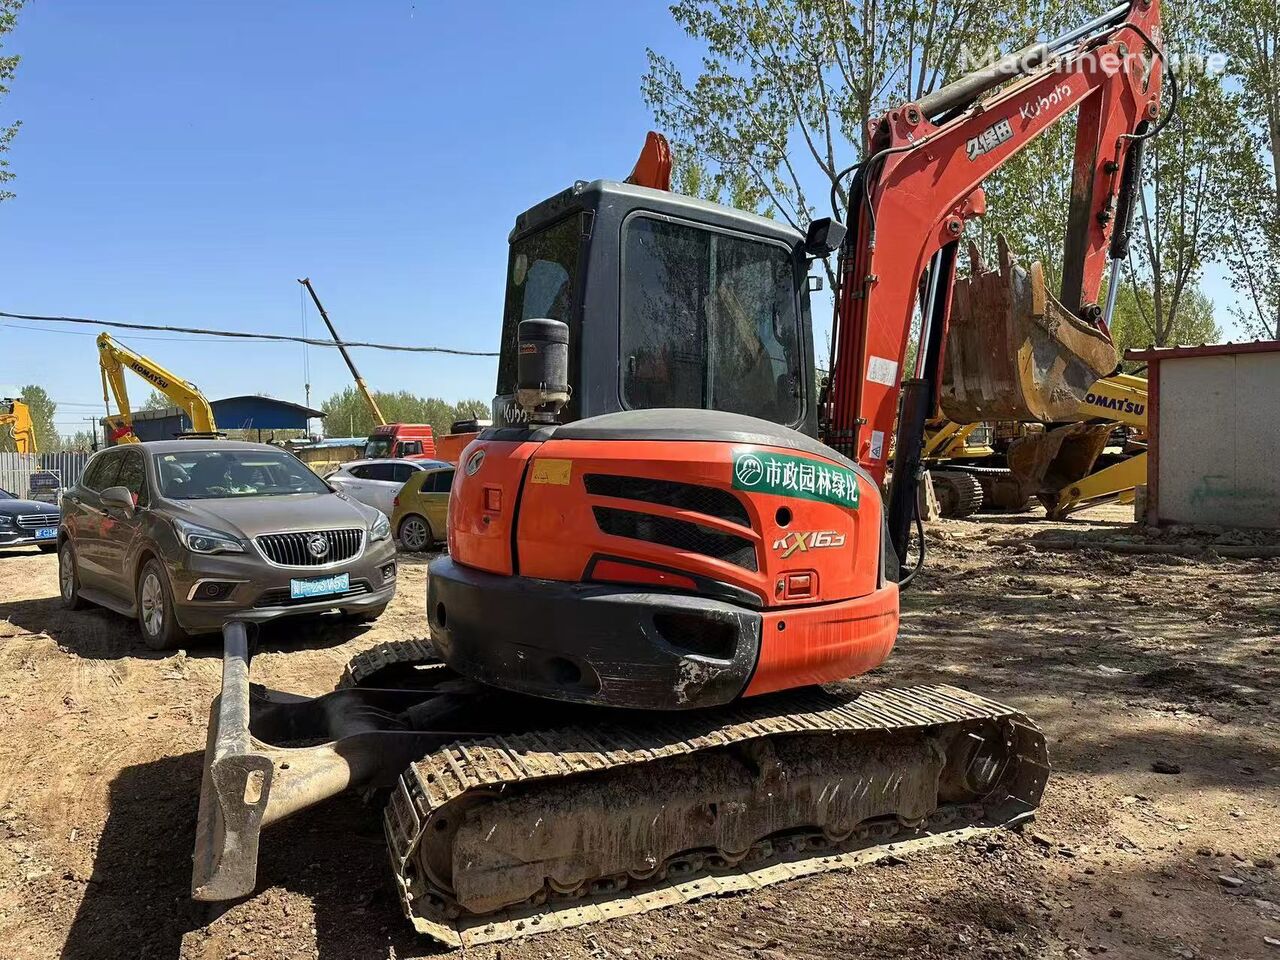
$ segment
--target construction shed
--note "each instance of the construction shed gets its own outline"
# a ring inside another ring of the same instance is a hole
[[[271,440],[273,431],[288,431],[307,430],[309,419],[324,418],[324,412],[298,404],[257,395],[250,395],[211,401],[214,417],[220,431],[247,431],[246,439]],[[191,428],[190,420],[179,407],[169,407],[155,410],[140,410],[132,414],[135,435],[142,441],[170,439]]]
[[[1231,527],[1280,528],[1280,474],[1274,462],[1280,439],[1280,340],[1152,349],[1126,351],[1126,359],[1148,363],[1149,397],[1149,442],[1146,519],[1150,525],[1177,523]]]

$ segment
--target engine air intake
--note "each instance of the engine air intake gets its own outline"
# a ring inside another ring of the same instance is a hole
[[[634,500],[658,504],[708,515],[746,527],[752,526],[745,505],[736,497],[724,490],[706,486],[651,478],[597,474],[587,474],[584,479],[587,492],[592,495]]]
[[[639,540],[707,556],[724,561],[754,572],[758,570],[757,557],[753,542],[746,538],[724,533],[692,522],[637,512],[597,506],[592,508],[599,529],[607,534]]]

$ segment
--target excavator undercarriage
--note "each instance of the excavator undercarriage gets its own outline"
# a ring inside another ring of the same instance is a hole
[[[227,625],[223,693],[214,706],[198,830],[194,896],[215,901],[248,894],[254,887],[261,828],[340,790],[362,786],[391,787],[383,820],[403,909],[418,931],[453,946],[516,938],[868,862],[902,846],[952,842],[971,831],[1022,823],[1037,805],[1049,771],[1044,737],[1020,712],[955,687],[931,686],[862,691],[811,688],[737,702],[729,707],[671,715],[557,704],[502,692],[462,679],[433,658],[421,641],[384,645],[353,661],[336,691],[311,700],[250,685],[248,636],[242,624]],[[368,685],[396,682],[395,690]]]

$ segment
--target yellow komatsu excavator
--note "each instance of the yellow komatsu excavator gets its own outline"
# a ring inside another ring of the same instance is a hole
[[[36,436],[28,405],[20,399],[5,398],[0,400],[0,427],[5,427],[14,440],[16,453],[31,454],[38,452]]]
[[[219,436],[212,408],[198,388],[172,373],[152,360],[135,352],[116,341],[104,332],[97,339],[103,388],[103,398],[107,408],[108,440],[115,443],[136,443],[140,441],[133,430],[132,417],[124,371],[130,369],[185,411],[191,422],[192,429],[183,436]],[[118,411],[113,414],[111,408],[113,396]]]
[[[1137,376],[1118,374],[1096,381],[1079,403],[1074,418],[1015,438],[1001,457],[1003,446],[992,443],[989,423],[959,423],[941,416],[930,423],[924,450],[943,517],[967,517],[982,507],[1021,510],[1032,496],[1041,501],[1051,519],[1059,519],[1081,509],[1106,503],[1132,503],[1136,487],[1146,481],[1147,380]],[[1116,426],[1131,429],[1139,449],[1126,449],[1124,459],[1097,468]]]

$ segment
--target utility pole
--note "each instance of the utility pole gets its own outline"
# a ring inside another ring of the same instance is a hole
[[[91,429],[92,442],[91,447],[93,452],[97,452],[99,448],[97,431],[98,421],[98,417],[84,417],[83,419],[90,423]]]

